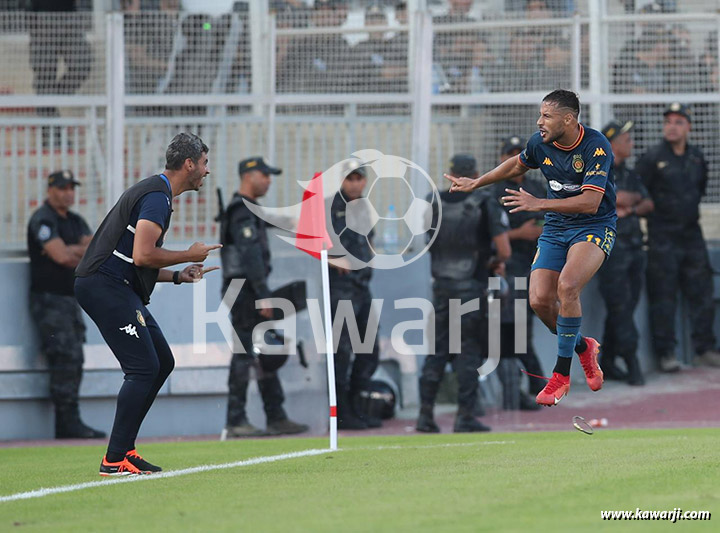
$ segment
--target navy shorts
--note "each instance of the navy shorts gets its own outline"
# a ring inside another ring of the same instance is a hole
[[[147,375],[157,374],[159,368],[173,368],[174,358],[167,342],[157,322],[144,305],[138,295],[128,286],[113,279],[99,272],[87,277],[75,279],[75,292],[77,300],[95,323],[106,342],[113,352],[126,375],[140,374]]]
[[[559,229],[545,225],[539,239],[536,253],[532,265],[532,270],[539,269],[546,269],[560,272],[565,264],[568,251],[572,245],[581,242],[590,242],[597,245],[608,257],[614,245],[616,236],[616,228],[603,224],[585,226],[580,228]]]

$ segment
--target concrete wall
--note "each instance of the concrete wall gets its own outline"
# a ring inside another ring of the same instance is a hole
[[[193,344],[193,285],[160,284],[149,307],[160,324],[173,349],[178,365],[162,390],[141,431],[143,436],[208,434],[219,433],[224,425],[227,375],[230,351],[217,325],[208,325],[206,353],[198,353]],[[45,362],[38,352],[38,345],[27,307],[28,263],[23,258],[0,260],[0,425],[0,440],[53,437],[53,414],[47,391],[48,379]],[[417,309],[393,310],[394,300],[412,297],[431,299],[428,255],[400,269],[375,271],[372,287],[374,297],[385,299],[380,326],[381,357],[397,359],[402,373],[401,384],[405,406],[417,404],[417,373],[424,355],[401,355],[394,350],[389,340],[393,327],[403,321],[420,320],[423,314]],[[304,369],[294,355],[280,371],[286,394],[286,407],[291,417],[311,425],[313,433],[320,434],[327,430],[327,392],[325,359],[316,349],[308,312],[303,310],[297,317],[297,337],[303,340],[309,368]],[[81,391],[81,407],[84,418],[89,424],[107,431],[111,428],[116,394],[121,384],[123,373],[92,322],[88,319],[88,338],[85,348],[86,366]],[[272,236],[274,266],[270,285],[276,287],[298,278],[307,280],[309,298],[320,298],[319,262]],[[583,295],[583,334],[601,337],[605,313],[594,279]],[[551,372],[556,352],[556,339],[537,321],[534,342],[546,373]],[[640,356],[645,371],[655,368],[650,356],[646,297],[644,293],[635,315],[641,333]],[[208,275],[205,310],[214,312],[220,304],[220,275]],[[253,423],[264,427],[264,418],[257,388],[253,382],[250,389],[249,416]],[[689,361],[690,353],[687,333],[682,334],[678,349],[681,359]],[[407,345],[420,344],[421,331],[411,331],[404,337]],[[580,365],[573,365],[574,378],[583,379]]]

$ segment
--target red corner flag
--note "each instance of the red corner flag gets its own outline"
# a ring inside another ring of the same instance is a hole
[[[327,232],[325,214],[325,203],[323,194],[322,179],[322,173],[315,173],[303,195],[295,245],[299,249],[320,260],[320,251],[332,248],[332,242]]]

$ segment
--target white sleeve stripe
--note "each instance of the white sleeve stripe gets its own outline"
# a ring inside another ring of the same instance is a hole
[[[113,256],[114,254],[117,258],[118,257],[124,261],[129,263],[132,264],[134,263],[133,259],[123,254],[116,250],[113,250]]]
[[[135,234],[136,230],[134,229],[136,228],[130,225],[127,225],[126,229],[130,231],[131,233]]]

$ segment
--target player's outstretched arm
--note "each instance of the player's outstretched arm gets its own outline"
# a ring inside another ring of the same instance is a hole
[[[221,244],[208,245],[203,243],[196,242],[189,249],[182,251],[174,251],[155,246],[162,233],[162,228],[157,224],[149,220],[142,219],[137,222],[132,256],[135,266],[153,268],[162,268],[187,262],[200,263],[204,261],[212,250],[220,248]]]
[[[519,156],[515,156],[508,159],[490,171],[478,178],[456,177],[444,173],[444,177],[451,181],[450,192],[469,192],[475,189],[489,185],[504,180],[513,178],[521,175],[528,171],[528,167],[520,163]]]
[[[204,275],[221,267],[217,266],[209,267],[205,268],[203,264],[196,263],[186,266],[182,271],[178,271],[178,283],[194,283],[199,281],[204,278]],[[175,282],[174,277],[175,271],[168,269],[161,269],[158,276],[158,282]]]
[[[522,211],[534,212],[543,211],[548,211],[569,214],[595,214],[599,207],[603,197],[603,193],[591,190],[585,190],[579,195],[568,198],[560,199],[548,199],[535,197],[522,188],[517,191],[512,189],[506,189],[507,196],[502,197],[502,201],[503,205],[511,207],[510,213]]]

